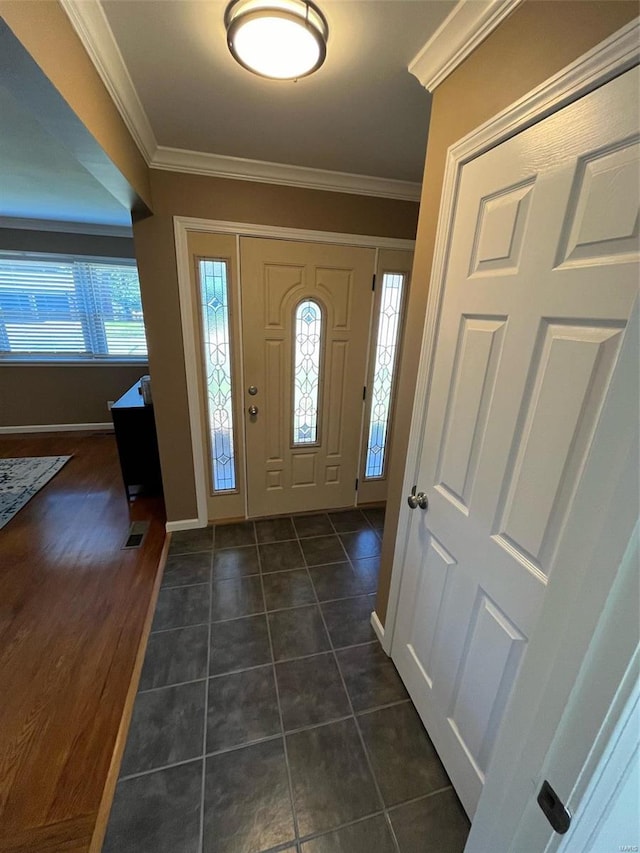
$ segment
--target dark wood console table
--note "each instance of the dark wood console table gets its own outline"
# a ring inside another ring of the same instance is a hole
[[[162,483],[153,406],[145,405],[139,390],[141,384],[137,382],[111,406],[111,410],[123,479],[128,500],[140,494],[162,494]]]

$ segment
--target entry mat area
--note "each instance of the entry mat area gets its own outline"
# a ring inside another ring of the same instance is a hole
[[[462,853],[470,824],[391,660],[382,652],[370,624],[377,585],[383,522],[383,509],[323,513],[216,526],[173,534],[104,845],[104,853],[381,853]]]
[[[0,458],[0,529],[6,525],[14,516],[39,490],[43,488],[68,461],[72,457],[68,456]]]

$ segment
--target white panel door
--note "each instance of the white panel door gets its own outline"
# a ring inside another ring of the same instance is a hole
[[[391,653],[469,816],[474,814],[506,706],[544,599],[566,567],[555,559],[561,546],[566,548],[566,524],[605,402],[638,289],[639,144],[638,72],[636,68],[463,166],[449,242],[447,270],[428,405],[422,431],[418,488],[428,494],[429,510],[413,512]],[[582,518],[586,530],[596,519]]]

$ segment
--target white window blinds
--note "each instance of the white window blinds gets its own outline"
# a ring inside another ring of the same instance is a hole
[[[147,351],[137,270],[134,261],[105,261],[72,257],[50,259],[17,257],[0,253],[0,358],[134,359],[146,359]]]

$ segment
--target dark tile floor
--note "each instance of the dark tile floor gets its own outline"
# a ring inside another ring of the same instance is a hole
[[[378,645],[369,622],[377,583],[383,520],[383,510],[351,510],[218,526],[173,534],[104,847],[105,853],[258,853],[284,851],[307,853],[461,853],[470,825],[393,665]]]

